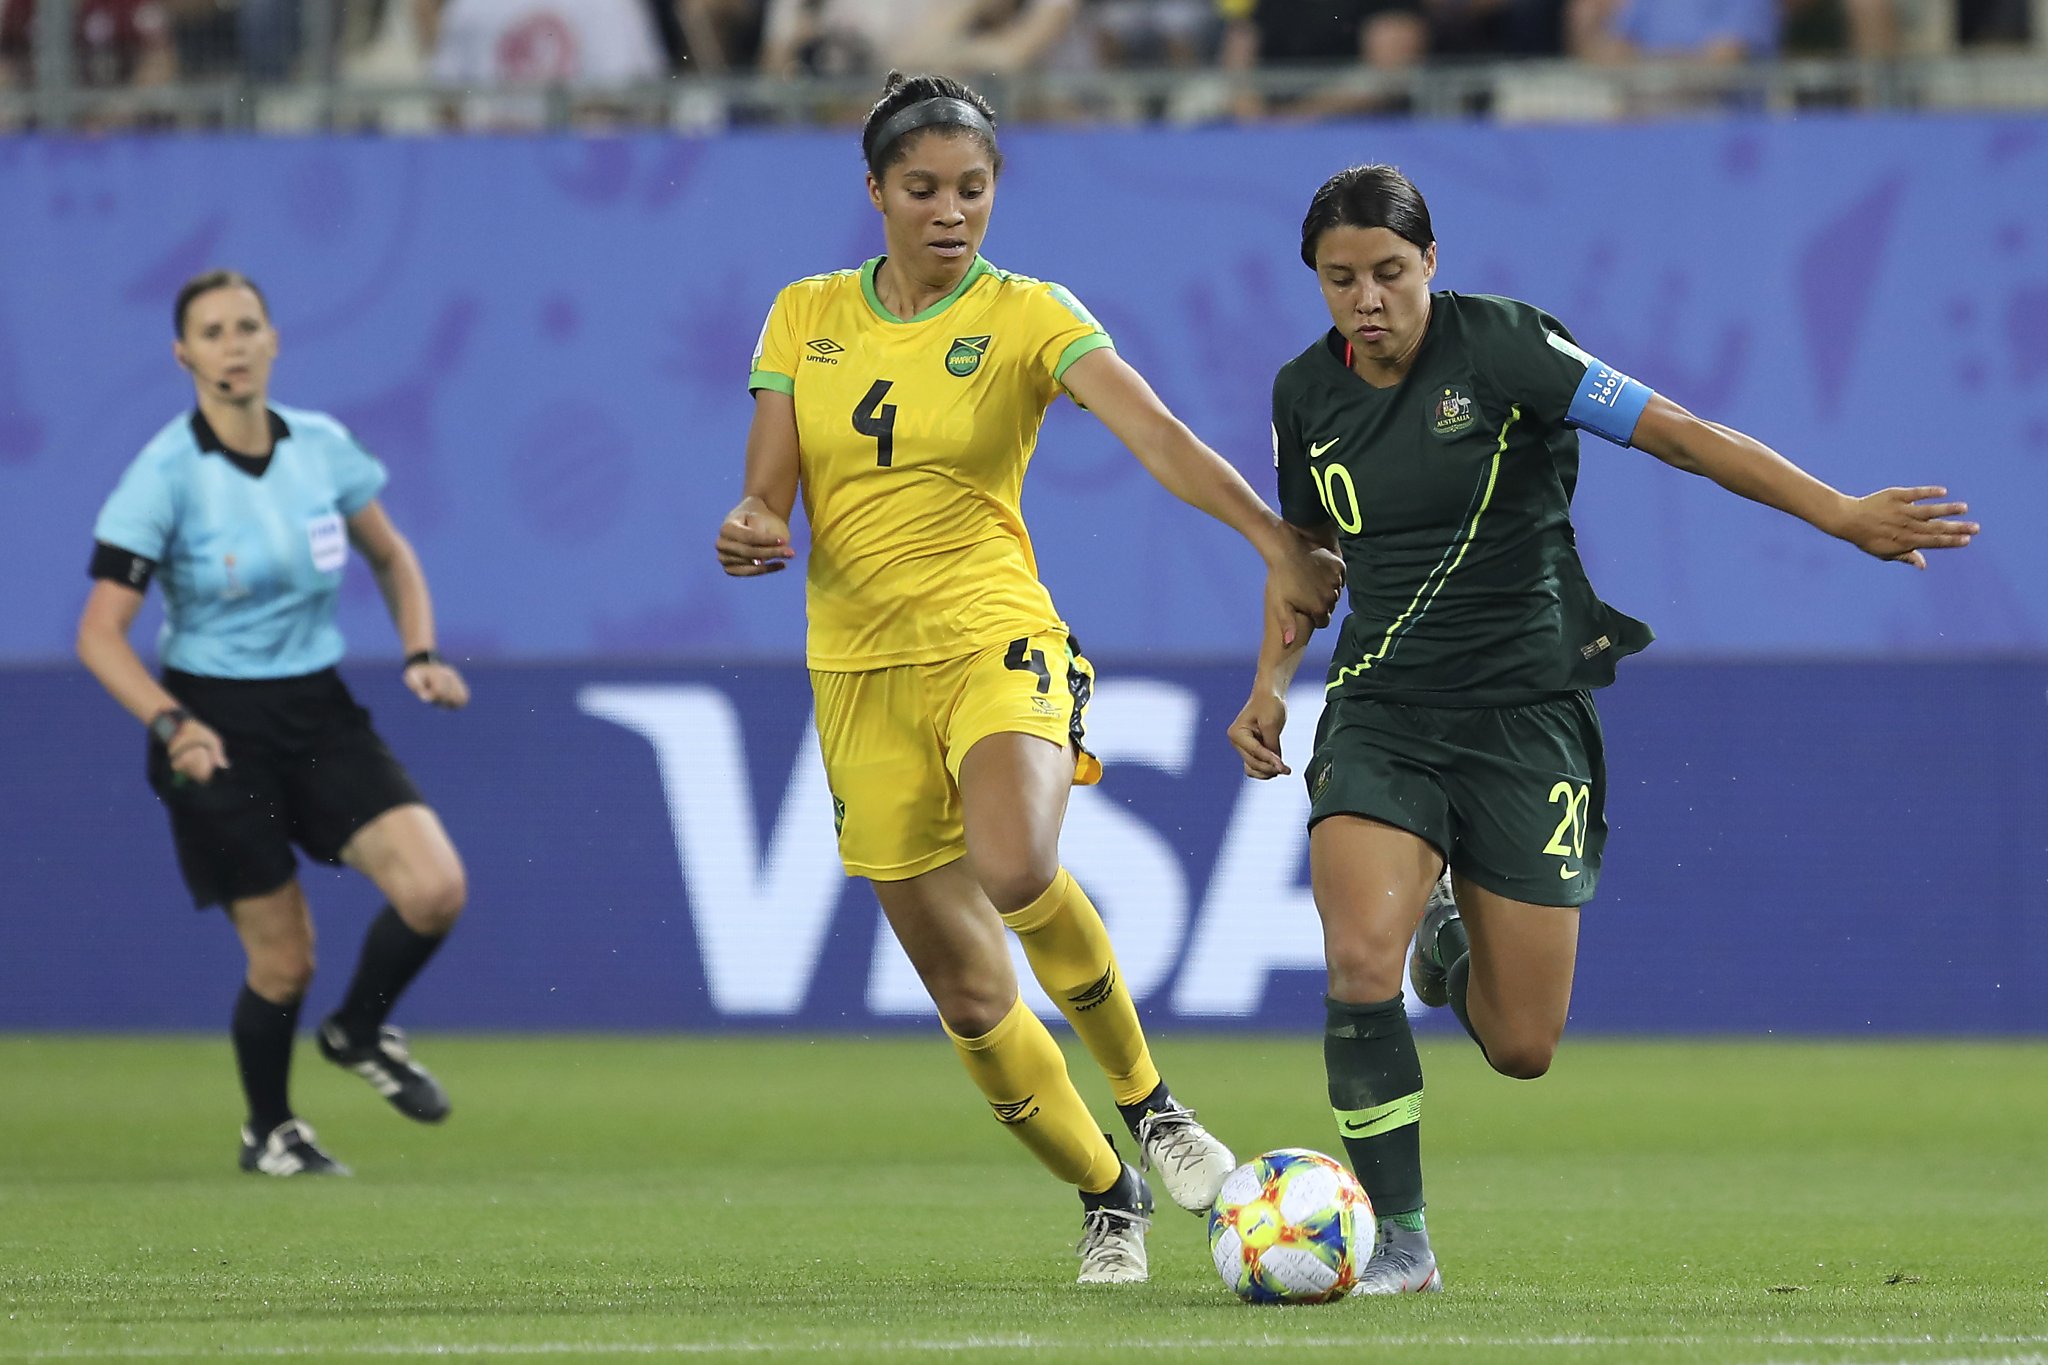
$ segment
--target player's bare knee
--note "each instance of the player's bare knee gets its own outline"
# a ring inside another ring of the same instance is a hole
[[[951,988],[933,988],[931,993],[942,1019],[949,1030],[958,1037],[966,1039],[981,1038],[995,1029],[1008,1015],[1015,1000],[999,998],[995,993],[978,987],[973,983],[962,982]]]
[[[1056,852],[1048,857],[1028,857],[982,870],[979,876],[984,892],[999,913],[1010,914],[1024,909],[1039,900],[1052,885],[1058,874],[1059,862]]]
[[[1331,997],[1342,1001],[1363,1004],[1389,999],[1400,992],[1404,962],[1398,955],[1391,957],[1365,943],[1345,945],[1330,943],[1326,949],[1328,990]]]
[[[269,1001],[280,1004],[296,1001],[304,996],[315,974],[315,961],[310,950],[283,949],[251,954],[247,982],[256,994]]]
[[[411,879],[392,896],[393,907],[410,928],[423,935],[438,936],[448,932],[459,918],[466,904],[467,889],[465,873],[459,866],[438,869]]]
[[[1502,1075],[1515,1079],[1532,1080],[1542,1077],[1549,1070],[1555,1055],[1557,1045],[1554,1040],[1549,1043],[1520,1041],[1497,1046],[1489,1042],[1484,1053],[1491,1067]]]

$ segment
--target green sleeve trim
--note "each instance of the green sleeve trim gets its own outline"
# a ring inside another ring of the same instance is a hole
[[[1114,349],[1111,339],[1105,332],[1099,331],[1080,337],[1066,347],[1055,365],[1054,376],[1056,382],[1062,381],[1065,372],[1076,360],[1093,351],[1107,347]]]
[[[750,374],[748,385],[750,392],[766,389],[778,392],[788,396],[794,397],[794,383],[791,377],[770,371],[756,370]]]
[[[1424,1093],[1419,1090],[1412,1094],[1384,1104],[1355,1110],[1333,1109],[1342,1136],[1347,1139],[1371,1138],[1420,1121]]]

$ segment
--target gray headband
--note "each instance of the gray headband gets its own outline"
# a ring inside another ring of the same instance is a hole
[[[917,103],[899,111],[884,122],[876,133],[867,157],[871,170],[881,165],[889,149],[906,134],[921,128],[938,125],[960,126],[979,134],[993,146],[995,142],[995,130],[989,119],[971,103],[955,97],[935,97]]]

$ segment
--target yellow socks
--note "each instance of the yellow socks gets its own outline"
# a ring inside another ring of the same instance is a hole
[[[1010,1129],[1057,1178],[1091,1194],[1108,1190],[1121,1177],[1122,1163],[1094,1121],[1072,1083],[1061,1050],[1045,1026],[1019,999],[996,1027],[983,1036],[968,1040],[945,1028],[972,1079],[988,1100],[997,1119]]]
[[[1160,1076],[1150,1057],[1134,1003],[1119,974],[1108,934],[1098,911],[1068,871],[1062,868],[1049,888],[1032,904],[1001,916],[1018,935],[1037,980],[1056,1003],[1109,1080],[1116,1104],[1128,1106],[1148,1097],[1159,1083]]]

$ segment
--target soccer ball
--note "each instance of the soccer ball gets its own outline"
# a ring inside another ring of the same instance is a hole
[[[1322,1303],[1340,1298],[1352,1288],[1375,1243],[1376,1221],[1366,1193],[1348,1169],[1328,1156],[1308,1149],[1290,1148],[1268,1152],[1240,1166],[1226,1178],[1208,1220],[1213,1261],[1225,1285],[1245,1301],[1256,1303]]]

